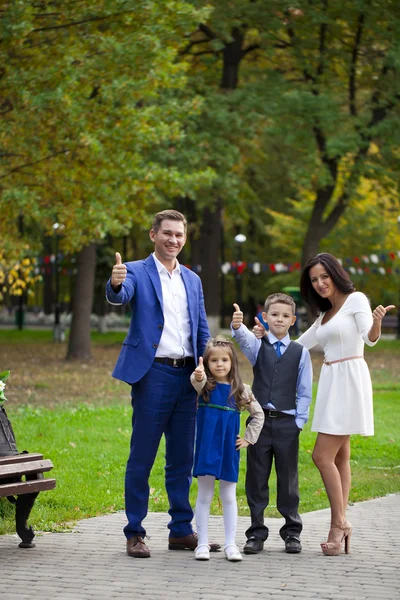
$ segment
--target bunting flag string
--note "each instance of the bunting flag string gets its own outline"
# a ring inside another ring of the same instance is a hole
[[[378,254],[374,253],[367,255],[348,257],[344,259],[339,259],[345,270],[353,275],[374,274],[385,275],[400,274],[400,266],[394,266],[392,263],[400,259],[400,251],[391,251]],[[269,263],[238,261],[229,262],[227,261],[220,265],[221,270],[224,275],[231,273],[238,275],[242,275],[245,271],[250,271],[256,275],[263,273],[276,274],[286,273],[296,271],[300,271],[301,267],[300,262],[287,263],[283,262]],[[75,257],[59,253],[43,256],[38,259],[37,273],[45,274],[50,272],[57,264],[57,270],[64,275],[76,274],[76,268],[71,268],[71,264],[75,263]],[[199,274],[201,273],[202,267],[200,264],[196,265],[185,264],[186,267]],[[62,264],[67,262],[68,266]]]
[[[391,274],[400,274],[400,268],[392,265],[379,266],[380,263],[391,263],[400,258],[400,251],[394,251],[378,254],[362,255],[361,257],[355,256],[351,258],[339,259],[344,268],[353,275],[372,274],[378,274],[382,275]],[[279,263],[262,263],[258,262],[248,263],[239,261],[237,262],[225,262],[220,266],[222,273],[226,275],[231,272],[241,275],[245,269],[252,271],[255,274],[265,273],[280,274],[300,270],[301,266],[299,262],[289,263],[277,262]],[[200,272],[200,266],[192,265],[190,268],[196,272]]]

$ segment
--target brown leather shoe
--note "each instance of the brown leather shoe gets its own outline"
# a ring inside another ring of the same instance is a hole
[[[194,550],[198,545],[198,537],[196,533],[193,533],[187,536],[177,538],[169,537],[169,541],[168,548],[171,550]],[[216,551],[220,550],[221,546],[220,544],[210,543],[210,551]]]
[[[132,557],[139,558],[145,558],[150,557],[150,551],[146,544],[141,536],[134,536],[128,539],[126,543],[126,550],[128,555]]]

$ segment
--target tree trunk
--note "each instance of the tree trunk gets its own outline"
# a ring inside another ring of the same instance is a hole
[[[53,277],[53,269],[51,263],[44,263],[43,286],[43,303],[44,313],[48,315],[52,314],[54,307]],[[49,256],[53,254],[53,238],[50,236],[45,236],[43,243],[43,250],[44,256]]]
[[[223,69],[220,87],[225,90],[232,90],[237,88],[238,82],[238,78],[239,66],[244,54],[242,46],[243,46],[244,36],[238,27],[234,27],[231,32],[233,40],[225,45],[223,52]]]
[[[221,207],[217,205],[216,207],[206,208],[203,213],[203,220],[200,230],[200,238],[192,241],[192,261],[194,266],[201,265],[201,272],[198,273],[202,280],[207,316],[211,334],[213,337],[220,331],[221,298],[220,293],[220,257],[221,235]]]
[[[319,235],[317,230],[309,224],[309,226],[303,242],[302,251],[302,255],[301,262],[303,267],[307,264],[310,259],[317,254],[319,249],[319,245],[323,236]]]
[[[211,334],[215,336],[220,330],[221,318],[221,292],[225,292],[221,284],[221,271],[220,267],[221,257],[221,235],[222,231],[221,224],[223,206],[220,199],[216,204],[204,210],[202,217],[202,223],[200,231],[200,237],[194,244],[197,248],[192,255],[192,261],[202,265],[201,279],[202,278],[207,316]],[[220,88],[226,92],[236,89],[238,82],[238,76],[240,63],[244,55],[243,44],[244,37],[239,28],[235,27],[232,30],[232,41],[226,44],[223,51],[223,65]],[[195,259],[196,255],[200,258]]]
[[[91,358],[90,319],[93,303],[96,260],[96,245],[93,243],[81,249],[77,256],[77,273],[72,302],[72,319],[66,360],[86,360]]]

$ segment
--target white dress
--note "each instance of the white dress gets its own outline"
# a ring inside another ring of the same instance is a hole
[[[372,385],[369,370],[364,358],[335,363],[331,365],[323,364],[320,375],[312,427],[312,431],[336,435],[358,434],[366,436],[374,435]],[[324,349],[325,361],[333,361],[344,358],[362,356],[364,352],[364,342],[371,346],[376,344],[368,339],[368,333],[373,323],[372,312],[367,298],[362,292],[354,292],[349,295],[340,310],[325,324],[320,324],[325,313],[321,313],[314,323],[297,341],[309,349],[319,343]]]

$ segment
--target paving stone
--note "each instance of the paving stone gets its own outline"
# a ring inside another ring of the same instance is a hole
[[[209,562],[195,561],[193,552],[168,551],[168,524],[170,517],[165,513],[149,513],[144,525],[151,537],[148,542],[152,555],[150,559],[134,559],[126,555],[122,529],[125,524],[125,516],[123,512],[80,521],[71,533],[36,535],[36,548],[28,550],[19,549],[17,536],[0,536],[0,600],[27,600],[36,597],[46,600],[128,600],[139,595],[144,600],[252,600],[260,598],[268,600],[284,600],[296,598],[310,600],[377,600],[382,597],[400,600],[400,583],[398,575],[400,560],[400,495],[392,495],[350,506],[348,516],[354,527],[350,554],[336,557],[324,557],[319,544],[327,537],[330,516],[329,509],[303,515],[304,529],[301,537],[304,550],[298,556],[284,553],[279,531],[284,519],[266,519],[270,532],[264,551],[257,555],[244,556],[241,563],[229,563],[222,552],[212,553]],[[224,543],[223,517],[214,516],[210,520],[210,539]],[[237,543],[241,549],[245,541],[245,531],[249,524],[249,517],[239,517]]]

